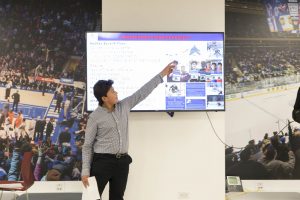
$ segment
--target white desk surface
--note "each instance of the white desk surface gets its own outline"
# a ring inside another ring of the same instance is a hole
[[[226,194],[226,200],[299,200],[300,198],[300,193],[294,192],[239,192],[235,193],[230,193]]]
[[[18,196],[15,192],[11,191],[2,191],[1,189],[0,194],[0,200],[16,200],[14,199]]]

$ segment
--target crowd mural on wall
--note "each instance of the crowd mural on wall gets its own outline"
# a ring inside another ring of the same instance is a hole
[[[25,152],[32,152],[31,166],[33,171],[35,181],[81,180],[81,147],[84,141],[85,129],[88,115],[85,111],[86,82],[85,55],[86,49],[85,32],[94,31],[101,27],[99,18],[101,10],[100,1],[93,0],[88,2],[83,0],[45,1],[36,0],[30,1],[13,1],[0,1],[0,141],[0,180],[21,181],[20,166]]]
[[[289,110],[295,103],[294,99],[290,100],[289,104],[284,104],[273,99],[273,110],[263,109],[249,100],[251,97],[260,96],[289,91],[288,95],[292,95],[292,93],[299,85],[299,74],[300,70],[299,55],[300,51],[299,46],[299,41],[295,38],[299,32],[298,13],[298,2],[285,0],[267,1],[260,4],[266,11],[265,15],[255,15],[249,11],[249,14],[226,12],[226,30],[227,38],[243,38],[243,40],[229,40],[226,46],[225,63],[226,77],[225,75],[227,94],[226,99],[242,99],[248,102],[249,107],[264,111],[265,119],[269,118],[274,111],[279,109],[278,105],[284,106],[285,110]],[[243,179],[299,179],[300,169],[299,165],[300,157],[300,131],[298,123],[292,123],[292,119],[291,112],[285,112],[283,116],[273,115],[273,119],[286,123],[276,131],[271,128],[265,127],[266,132],[252,134],[258,136],[255,138],[251,138],[245,146],[237,148],[233,144],[225,149],[226,175],[240,176]],[[284,26],[279,24],[281,19],[287,20],[292,18],[291,26],[294,25],[289,31]],[[244,131],[235,134],[244,135],[245,139],[250,136]],[[257,123],[250,126],[257,126],[264,123],[258,120]],[[235,123],[240,130],[244,130],[241,124]],[[231,128],[228,128],[226,133],[228,137]],[[244,108],[240,111],[242,113],[249,108]],[[269,27],[271,22],[274,22],[272,27]],[[263,119],[257,114],[257,119]]]

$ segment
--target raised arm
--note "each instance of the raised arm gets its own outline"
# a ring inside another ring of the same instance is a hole
[[[129,110],[131,109],[146,98],[159,84],[163,82],[163,77],[170,74],[174,68],[177,64],[177,61],[172,61],[174,62],[169,63],[163,70],[149,81],[133,94],[130,96],[121,101]]]

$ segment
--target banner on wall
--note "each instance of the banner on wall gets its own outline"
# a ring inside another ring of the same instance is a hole
[[[284,32],[299,33],[299,4],[298,0],[269,0],[265,0],[264,3],[266,8],[268,25],[271,32]]]

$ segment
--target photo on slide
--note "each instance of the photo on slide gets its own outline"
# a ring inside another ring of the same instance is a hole
[[[185,84],[179,83],[167,83],[166,86],[166,96],[182,96],[184,97],[186,93],[186,89]]]

